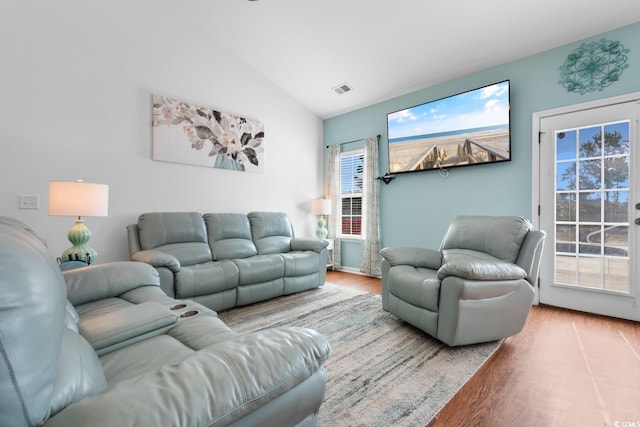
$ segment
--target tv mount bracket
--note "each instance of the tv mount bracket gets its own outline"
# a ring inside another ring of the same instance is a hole
[[[375,179],[381,180],[386,184],[388,185],[392,180],[396,178],[396,175],[393,175],[388,172],[386,174],[380,177],[378,177]]]

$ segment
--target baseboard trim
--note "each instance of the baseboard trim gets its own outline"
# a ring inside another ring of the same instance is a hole
[[[343,272],[347,273],[360,275],[368,277],[377,277],[379,278],[381,276],[370,276],[363,273],[358,269],[357,268],[341,266],[343,267],[336,269],[334,269],[334,271]]]
[[[334,271],[336,271],[354,274],[363,275],[358,269],[352,267],[348,267],[342,266],[342,267],[334,269]]]

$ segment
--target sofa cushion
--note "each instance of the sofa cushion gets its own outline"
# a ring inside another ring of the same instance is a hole
[[[239,334],[232,330],[217,317],[216,313],[190,301],[184,301],[189,305],[181,311],[197,310],[201,312],[197,316],[186,318],[181,318],[177,324],[165,334],[145,340],[107,354],[100,356],[106,377],[110,383],[116,383],[137,375],[142,375],[156,371],[166,365],[171,365],[177,363],[193,354],[194,352],[238,336]],[[150,354],[155,356],[149,359]]]
[[[293,227],[286,213],[280,212],[250,212],[248,216],[251,226],[252,238],[259,254],[268,254],[285,253],[290,251],[290,241],[294,237]]]
[[[455,276],[471,280],[508,280],[521,279],[526,277],[526,272],[519,265],[503,261],[488,254],[471,250],[459,249],[444,250],[443,260],[445,261],[438,271],[438,277],[442,279],[447,276]]]
[[[281,255],[284,260],[285,270],[284,276],[289,277],[300,276],[312,274],[318,272],[318,266],[320,262],[320,257],[319,253],[311,251],[305,251],[303,252],[297,251],[295,252],[283,253]]]
[[[88,396],[95,395],[107,389],[107,384],[103,369],[94,350],[84,338],[71,329],[65,328],[62,335],[60,355],[58,359],[58,373],[54,385],[54,390],[51,400],[51,415],[54,415],[69,405],[77,402]]]
[[[241,419],[301,384],[315,373],[322,372],[322,365],[331,353],[329,343],[317,332],[307,329],[288,327],[281,327],[235,336],[227,333],[220,341],[198,348],[167,335],[150,339],[112,353],[104,360],[105,370],[114,375],[108,376],[110,389],[106,392],[67,408],[51,420],[51,426],[91,425],[96,426],[159,426],[169,425],[192,426],[228,426],[237,422],[244,426]],[[191,320],[186,320],[185,333],[199,340],[206,328],[186,331]],[[309,394],[305,399],[313,399],[325,392],[322,383],[320,388]],[[296,407],[281,407],[282,412],[299,411]],[[263,425],[286,425],[265,419]],[[130,363],[135,365],[135,369],[128,369]],[[162,354],[167,347],[169,354]]]
[[[523,217],[509,216],[494,217],[490,216],[461,216],[454,219],[443,238],[441,250],[453,248],[474,250],[490,254],[506,262],[515,263],[523,241],[531,227],[531,223]]]
[[[211,213],[203,215],[208,233],[209,244],[214,260],[219,260],[239,258],[246,258],[257,254],[257,250],[252,240],[250,223],[247,215],[236,213]]]
[[[239,273],[239,280],[238,284],[241,286],[251,284],[257,284],[284,277],[285,273],[285,264],[282,256],[275,254],[270,255],[258,255],[250,258],[233,260],[238,267]]]
[[[204,221],[200,213],[192,212],[154,212],[141,214],[138,220],[138,224],[140,243],[143,250],[150,249],[173,243],[192,242],[201,242],[206,243],[207,236]]]
[[[175,284],[176,296],[179,298],[188,298],[216,293],[235,288],[237,286],[239,274],[237,266],[232,262],[228,260],[220,261],[210,262],[184,267],[179,272],[175,274]]]
[[[159,249],[172,255],[178,259],[182,265],[192,265],[212,260],[211,252],[207,242],[207,234],[204,219],[200,213],[192,212],[154,212],[140,215],[138,221],[139,239],[142,250]]]

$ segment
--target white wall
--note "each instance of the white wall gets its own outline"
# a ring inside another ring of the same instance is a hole
[[[309,212],[309,200],[322,194],[322,121],[232,54],[234,49],[252,48],[238,45],[216,33],[208,18],[224,2],[206,2],[207,10],[197,7],[198,2],[145,0],[78,1],[66,0],[46,1],[2,0],[0,10],[0,215],[18,217],[40,231],[56,256],[70,245],[65,236],[74,218],[47,216],[49,180],[78,180],[110,185],[109,217],[84,218],[93,235],[89,245],[98,250],[98,262],[128,259],[125,225],[135,222],[139,213],[153,211],[248,212],[252,210],[275,210],[288,212],[299,236],[312,236],[316,221]],[[151,161],[151,93],[157,93],[261,121],[265,124],[265,174],[257,174]],[[18,209],[19,194],[39,194],[40,210]]]

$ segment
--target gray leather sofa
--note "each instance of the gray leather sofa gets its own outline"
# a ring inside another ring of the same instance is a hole
[[[169,296],[194,300],[216,311],[249,304],[321,286],[326,279],[327,241],[320,239],[296,238],[289,217],[283,212],[219,213],[174,212],[153,212],[140,215],[137,223],[127,226],[130,255],[132,260],[148,263],[157,269],[160,276],[161,287]]]
[[[450,346],[470,344],[497,340],[519,333],[524,326],[534,298],[543,244],[546,236],[544,231],[533,229],[528,219],[512,216],[462,216],[455,219],[449,227],[438,250],[408,247],[384,248],[382,252],[382,308]]]
[[[329,344],[323,336],[311,329],[283,327],[241,335],[228,328],[213,311],[197,303],[170,298],[160,289],[157,270],[148,265],[131,261],[102,264],[61,272],[42,239],[26,225],[14,219],[0,216],[0,423],[3,427],[24,426],[223,426],[260,426],[317,425],[317,413],[325,393],[326,381],[323,365],[330,352]]]

